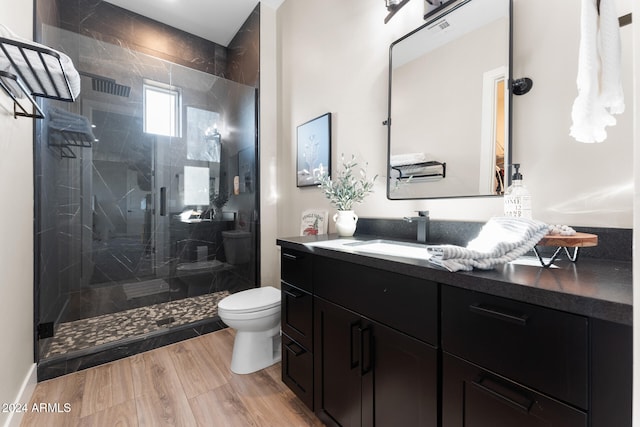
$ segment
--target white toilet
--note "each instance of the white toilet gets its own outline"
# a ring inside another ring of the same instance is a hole
[[[236,293],[222,299],[218,304],[218,315],[223,322],[237,331],[234,342],[231,366],[232,372],[239,374],[248,374],[270,366],[281,360],[280,313],[280,306],[281,294],[279,289],[269,286],[246,290]]]
[[[227,262],[233,265],[238,265],[247,263],[251,260],[252,246],[252,236],[251,232],[239,230],[229,230],[227,231],[222,231],[222,235],[223,245]]]

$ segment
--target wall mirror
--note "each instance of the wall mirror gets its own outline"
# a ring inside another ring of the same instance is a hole
[[[509,83],[511,79],[511,0],[463,0],[454,2],[441,13],[433,16],[422,26],[392,43],[390,47],[389,89],[388,132],[388,172],[387,195],[389,199],[412,199],[501,195],[508,184],[511,139],[510,124],[511,120]]]

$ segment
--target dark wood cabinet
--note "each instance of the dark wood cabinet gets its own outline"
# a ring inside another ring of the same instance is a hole
[[[304,347],[310,351],[313,347],[313,298],[311,294],[301,289],[295,287],[282,280],[281,285],[281,327],[283,332]]]
[[[313,354],[290,337],[283,333],[282,338],[282,358],[281,365],[283,382],[297,395],[304,404],[313,410]]]
[[[444,352],[443,359],[443,387],[442,391],[443,409],[442,427],[587,427],[587,413],[537,392]]]
[[[588,318],[477,292],[443,285],[441,292],[442,349],[505,377],[583,409],[588,409],[588,375],[589,335]]]
[[[613,426],[630,427],[632,423],[633,332],[631,326],[619,324],[597,319],[590,319],[591,341],[591,396],[590,417],[591,427],[608,427]]]
[[[314,362],[313,347],[313,297],[311,293],[312,287],[312,256],[303,252],[288,250],[283,250],[281,258],[281,318],[282,340],[282,381],[313,411],[313,366]]]
[[[437,349],[416,339],[320,298],[316,298],[314,306],[315,328],[315,355],[316,413],[326,425],[341,426],[438,426],[438,398]]]
[[[443,406],[443,427],[482,426],[536,426],[589,427],[631,426],[632,331],[630,327],[468,290],[443,285],[441,291],[441,309],[443,364],[442,398]]]
[[[315,373],[315,410],[322,420],[329,425],[348,427],[353,426],[360,426],[362,422],[361,392],[362,376],[367,374],[361,364],[364,349],[360,347],[362,324],[360,316],[338,306],[316,298],[314,304],[316,352],[317,359],[314,367]]]
[[[282,379],[328,426],[547,427],[631,427],[632,327],[497,296],[331,257],[283,248],[282,261]]]

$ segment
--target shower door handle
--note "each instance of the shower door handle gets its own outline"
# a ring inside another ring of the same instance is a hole
[[[166,216],[166,201],[167,203],[166,196],[166,187],[161,187],[160,190],[160,216]]]

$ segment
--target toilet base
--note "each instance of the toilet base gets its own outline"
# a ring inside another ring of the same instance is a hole
[[[277,327],[269,331],[256,332],[248,331],[237,331],[234,342],[231,365],[231,371],[237,374],[247,374],[255,372],[275,364],[281,360],[281,340],[279,324]]]

